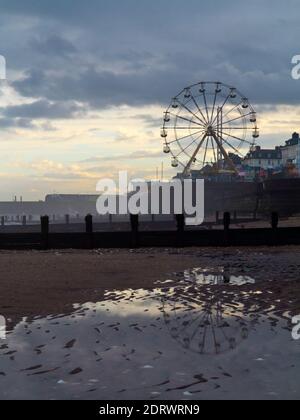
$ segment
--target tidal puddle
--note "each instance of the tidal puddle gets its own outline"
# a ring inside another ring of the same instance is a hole
[[[74,304],[74,312],[45,318],[23,319],[0,343],[0,398],[73,399],[137,399],[266,398],[300,398],[300,343],[292,339],[292,315],[289,311],[289,305],[275,300],[272,291],[262,291],[252,278],[218,272],[196,269],[181,274],[160,284],[155,290],[108,291],[100,303]]]

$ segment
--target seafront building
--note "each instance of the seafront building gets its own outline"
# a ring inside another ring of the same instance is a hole
[[[251,150],[246,156],[242,163],[243,166],[259,170],[261,169],[266,170],[281,170],[283,162],[282,161],[282,154],[281,147],[277,147],[274,149],[262,149],[260,146],[256,146],[255,149]]]
[[[245,172],[253,172],[262,176],[264,174],[268,175],[280,172],[287,172],[291,174],[300,174],[300,134],[295,132],[289,140],[287,140],[283,146],[276,146],[275,149],[263,149],[259,146],[257,146],[247,154],[241,164]]]
[[[299,133],[294,132],[296,133],[293,133],[292,138],[286,141],[285,146],[281,146],[282,156],[282,165],[285,166],[291,164],[295,164],[300,171],[300,138]]]

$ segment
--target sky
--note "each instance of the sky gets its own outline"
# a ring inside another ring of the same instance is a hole
[[[292,57],[300,53],[300,0],[254,0],[250,2],[215,0],[206,1],[198,0],[90,0],[85,2],[77,0],[0,0],[0,54],[6,58],[7,81],[0,81],[0,200],[11,200],[15,195],[26,200],[41,200],[48,193],[96,193],[97,180],[104,177],[116,177],[119,170],[127,170],[132,177],[155,178],[157,168],[164,164],[166,178],[176,173],[170,166],[170,158],[162,153],[162,141],[160,134],[162,116],[171,99],[184,87],[200,81],[216,80],[235,86],[248,97],[258,113],[261,136],[258,143],[263,147],[271,147],[284,143],[294,131],[300,131],[300,81],[291,78]]]

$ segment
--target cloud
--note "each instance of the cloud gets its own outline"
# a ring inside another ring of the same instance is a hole
[[[296,87],[298,83],[291,78],[289,64],[287,56],[285,69],[278,72],[274,70],[267,72],[258,68],[251,70],[243,70],[226,61],[216,63],[203,61],[199,56],[198,67],[207,69],[197,75],[197,68],[178,65],[170,66],[170,62],[166,62],[166,69],[155,68],[127,73],[118,73],[114,71],[97,69],[94,65],[84,69],[78,69],[71,74],[62,73],[49,75],[47,71],[30,70],[22,80],[18,80],[12,84],[17,92],[25,97],[41,97],[46,100],[55,102],[66,101],[78,101],[96,109],[102,109],[117,106],[127,105],[132,107],[157,104],[162,106],[166,104],[185,86],[201,80],[222,80],[229,84],[240,88],[245,95],[250,96],[253,103],[272,104],[272,103],[293,104],[298,103],[298,97]],[[188,58],[182,61],[188,62]]]
[[[47,55],[53,56],[54,55],[62,57],[67,56],[74,54],[77,50],[73,43],[57,35],[51,35],[45,39],[42,39],[39,37],[34,38],[31,42],[31,46],[37,53]]]
[[[117,142],[129,142],[135,139],[135,137],[133,136],[127,135],[121,132],[119,132],[115,134],[114,139]]]
[[[160,158],[163,154],[159,151],[160,152],[142,150],[142,151],[133,152],[128,154],[124,154],[108,156],[98,157],[92,157],[88,159],[81,161],[81,163],[92,163],[110,161],[131,160],[136,160],[149,159]]]
[[[117,74],[112,71],[103,71],[92,68],[72,74],[55,75],[47,76],[47,73],[42,71],[30,71],[24,79],[16,81],[13,85],[17,92],[25,97],[32,97],[36,96],[44,98],[50,101],[77,101],[86,103],[90,106],[96,108],[104,108],[123,105],[138,106],[147,104],[158,103],[164,99],[162,83],[165,77],[159,77],[156,72],[150,72],[139,74],[134,73],[126,74]],[[149,89],[150,84],[153,88]]]
[[[88,170],[77,164],[68,164],[61,162],[57,162],[45,159],[41,160],[34,161],[29,164],[22,166],[27,166],[28,170],[33,170],[36,178],[50,179],[57,180],[71,180],[92,179],[96,179],[99,177],[91,171]],[[22,164],[21,162],[17,164]]]
[[[40,129],[46,131],[55,131],[55,127],[48,120],[56,120],[83,117],[86,111],[84,107],[73,102],[59,102],[57,103],[48,101],[44,99],[27,104],[13,105],[0,108],[0,127],[7,129],[15,128],[32,129]],[[47,120],[46,122],[38,123],[38,120]]]
[[[0,112],[4,116],[8,118],[14,118],[31,119],[29,120],[38,119],[67,119],[73,117],[78,117],[84,113],[84,108],[74,102],[61,102],[57,103],[48,101],[44,99],[27,104],[18,105],[12,106],[8,106],[4,108],[0,108]]]
[[[183,86],[202,80],[219,80],[235,85],[256,103],[296,103],[298,99],[297,91],[299,85],[290,77],[291,57],[299,51],[297,13],[299,4],[294,0],[288,0],[288,7],[277,0],[272,1],[272,10],[268,4],[253,0],[251,6],[231,0],[225,3],[216,0],[202,4],[195,0],[188,0],[188,7],[178,0],[174,0],[172,9],[167,3],[154,2],[142,3],[135,0],[119,1],[90,0],[88,8],[79,0],[56,2],[51,6],[45,2],[26,1],[26,5],[18,1],[2,1],[3,14],[9,14],[11,19],[23,16],[33,19],[30,25],[17,29],[21,39],[20,51],[22,62],[12,56],[10,62],[21,70],[27,72],[24,78],[15,82],[14,86],[19,93],[27,97],[42,98],[52,101],[75,101],[84,102],[96,108],[103,108],[122,105],[137,106],[151,104],[166,104]],[[68,58],[68,62],[57,63],[57,57]],[[26,57],[21,53],[24,48],[26,52]],[[33,30],[37,31],[33,40]]]
[[[1,118],[0,116],[0,127],[6,129],[15,128],[30,129],[34,129],[35,127],[33,123],[29,120],[25,118]]]
[[[260,129],[268,132],[261,140],[270,146],[289,137],[291,132],[297,130],[297,114],[291,113],[286,119],[284,108],[278,108],[275,104],[287,104],[294,109],[300,92],[300,82],[291,78],[291,57],[300,53],[299,38],[299,0],[267,1],[254,0],[249,4],[235,0],[200,2],[196,0],[151,1],[129,0],[89,0],[88,6],[81,0],[47,1],[25,0],[1,0],[0,33],[0,53],[6,57],[9,89],[0,99],[0,126],[3,130],[2,142],[14,150],[21,142],[16,129],[27,129],[22,137],[22,153],[24,161],[44,158],[77,161],[95,155],[89,162],[100,168],[75,169],[67,165],[62,171],[54,168],[30,171],[51,176],[48,186],[52,191],[52,183],[71,186],[71,182],[59,182],[59,175],[64,173],[65,180],[74,177],[71,191],[85,191],[77,179],[89,172],[110,173],[121,166],[143,172],[146,162],[142,159],[149,159],[148,164],[152,165],[151,159],[163,159],[162,153],[148,150],[154,145],[148,141],[152,137],[158,140],[159,134],[153,131],[161,125],[159,109],[163,111],[173,97],[185,86],[204,80],[218,80],[237,87],[246,96],[262,115]],[[18,184],[17,191],[23,186],[28,191],[33,174],[28,175],[24,168],[24,184]],[[46,138],[33,130],[55,130],[62,130]],[[94,188],[93,179],[86,178],[85,189]],[[134,145],[143,152],[132,153]],[[41,192],[42,178],[38,179]],[[88,161],[81,166],[90,166]],[[274,122],[282,127],[274,127]],[[286,120],[294,127],[289,127]]]
[[[149,114],[141,114],[139,115],[135,115],[131,118],[134,119],[138,119],[142,120],[143,124],[148,128],[156,128],[156,129],[161,126],[162,122],[162,118],[156,118]]]

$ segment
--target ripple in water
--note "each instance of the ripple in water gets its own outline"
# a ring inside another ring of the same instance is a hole
[[[108,291],[99,303],[75,304],[73,314],[52,315],[46,318],[25,319],[14,327],[5,340],[0,341],[0,398],[117,399],[123,400],[130,399],[269,398],[298,398],[300,393],[299,375],[300,371],[300,344],[291,338],[291,316],[288,302],[275,301],[271,290],[262,291],[252,278],[224,272],[222,268],[218,271],[194,269],[174,276],[172,280],[161,282],[155,290]]]

